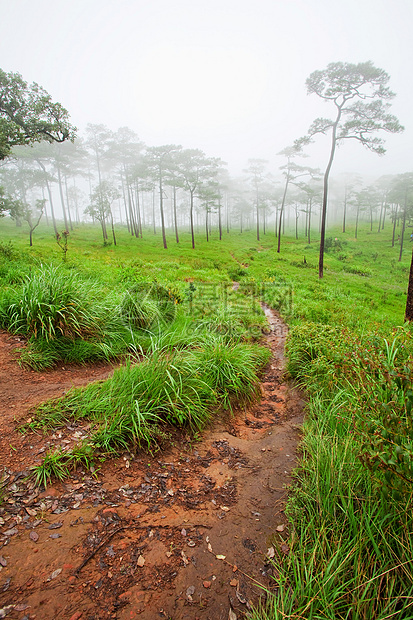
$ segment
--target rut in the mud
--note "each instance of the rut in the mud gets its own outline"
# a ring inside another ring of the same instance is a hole
[[[282,322],[269,308],[264,307],[271,330],[267,338],[273,354],[263,379],[261,402],[228,420],[216,423],[200,442],[172,445],[169,451],[153,457],[142,455],[131,460],[128,455],[104,464],[96,477],[80,472],[65,483],[54,485],[41,493],[26,481],[19,461],[13,465],[13,450],[7,449],[7,468],[4,484],[7,496],[0,509],[0,606],[10,619],[72,620],[131,619],[151,620],[158,618],[214,620],[228,619],[230,608],[238,619],[262,596],[261,586],[272,587],[271,575],[276,571],[277,558],[288,552],[286,522],[283,511],[302,417],[301,396],[283,382],[283,353],[286,331]],[[20,439],[8,424],[8,441],[22,446],[17,457],[26,469],[47,439],[33,436]],[[20,402],[20,418],[42,393]]]

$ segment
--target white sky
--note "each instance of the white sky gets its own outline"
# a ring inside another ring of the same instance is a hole
[[[275,172],[282,161],[276,154],[306,132],[312,120],[318,116],[329,116],[329,106],[314,95],[306,95],[305,81],[311,72],[337,61],[358,63],[369,60],[391,74],[390,86],[397,94],[392,109],[406,129],[404,134],[386,137],[387,154],[381,158],[358,145],[347,143],[337,154],[332,173],[355,171],[376,176],[412,170],[413,101],[413,0],[14,0],[13,0],[0,0],[0,67],[5,71],[20,72],[28,82],[36,81],[68,109],[73,123],[82,131],[88,122],[105,124],[112,129],[129,125],[147,145],[176,143],[188,148],[199,148],[228,162],[231,173],[236,174],[246,167],[248,158],[268,158]],[[324,167],[328,156],[328,145],[320,141],[307,164]]]

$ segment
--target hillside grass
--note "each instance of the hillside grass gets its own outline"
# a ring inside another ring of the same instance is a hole
[[[399,263],[399,245],[391,247],[392,227],[374,233],[361,225],[357,241],[350,226],[345,234],[336,229],[329,229],[324,279],[318,280],[318,244],[287,236],[282,238],[281,253],[277,255],[275,235],[267,232],[258,243],[253,232],[225,232],[221,242],[213,232],[209,244],[198,234],[195,252],[191,249],[189,235],[182,234],[179,246],[168,234],[169,249],[161,248],[161,237],[145,230],[143,239],[134,239],[119,227],[117,246],[102,246],[99,228],[82,225],[70,234],[67,264],[61,263],[62,257],[50,229],[38,227],[32,248],[28,248],[27,233],[4,220],[0,222],[2,248],[11,240],[14,250],[2,250],[0,268],[3,299],[23,285],[24,277],[50,261],[100,286],[101,295],[123,296],[137,283],[154,282],[180,297],[179,312],[167,325],[157,322],[145,333],[134,331],[126,350],[147,356],[140,372],[168,373],[169,380],[161,382],[168,394],[165,402],[181,402],[176,411],[191,411],[187,423],[201,429],[213,409],[197,409],[197,398],[188,399],[175,390],[181,380],[167,366],[171,359],[183,378],[198,355],[208,376],[200,375],[203,388],[190,385],[189,390],[207,390],[205,402],[220,401],[220,407],[230,407],[234,399],[254,398],[256,379],[247,373],[245,383],[231,385],[238,375],[235,360],[250,359],[263,323],[254,300],[258,296],[280,311],[291,328],[287,344],[288,372],[306,392],[308,401],[301,454],[287,508],[290,523],[289,555],[285,556],[275,543],[274,586],[264,607],[251,613],[253,620],[310,619],[373,620],[413,619],[413,436],[412,421],[413,387],[412,375],[413,345],[410,325],[403,325],[412,246],[406,230],[404,255]],[[95,397],[80,389],[66,400],[47,404],[39,411],[38,424],[50,424],[68,417],[88,415],[97,434],[66,461],[58,454],[48,454],[49,464],[37,472],[40,479],[54,468],[60,476],[74,462],[89,462],[91,447],[98,445],[109,451],[123,445],[122,441],[146,444],[155,434],[155,420],[169,421],[168,405],[153,398],[159,408],[142,404],[133,392],[126,404],[112,405],[113,419],[102,419],[84,403],[115,398],[116,388],[108,383]],[[147,379],[116,375],[116,381],[137,385]],[[241,283],[237,293],[231,290],[233,280]],[[239,346],[243,346],[231,360],[225,359]],[[149,406],[146,422],[140,415]],[[255,374],[263,360],[251,368]],[[126,433],[119,439],[119,428]]]

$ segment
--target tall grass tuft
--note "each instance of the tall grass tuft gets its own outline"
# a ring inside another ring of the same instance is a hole
[[[222,339],[215,337],[202,347],[192,350],[157,351],[136,365],[129,363],[115,370],[112,376],[105,381],[70,390],[62,399],[47,402],[38,408],[35,418],[30,425],[31,429],[56,427],[70,420],[88,419],[94,429],[88,440],[88,445],[92,447],[92,453],[112,454],[127,449],[131,451],[154,448],[167,425],[178,427],[186,427],[193,432],[203,429],[220,408],[231,408],[235,402],[247,402],[258,396],[258,372],[268,359],[268,350],[257,345],[239,344],[227,345]],[[70,468],[70,451],[60,457],[66,467]],[[52,466],[56,459],[50,460]]]
[[[16,290],[13,296],[14,300],[3,308],[2,317],[3,326],[14,332],[30,337],[43,338],[48,341],[61,337],[70,339],[95,337],[101,332],[102,320],[102,313],[96,301],[100,296],[96,285],[82,279],[75,273],[65,270],[57,266],[42,266],[26,278],[20,290]]]
[[[385,340],[377,333],[354,333],[343,328],[304,324],[292,329],[288,344],[289,370],[308,391],[309,399],[300,466],[295,473],[295,480],[288,506],[288,515],[293,526],[288,557],[279,552],[276,564],[275,592],[270,595],[265,606],[250,615],[255,620],[307,619],[358,620],[413,619],[413,486],[399,483],[409,470],[409,449],[413,436],[406,414],[410,411],[411,370],[413,355],[410,334],[401,329],[394,341]],[[398,432],[391,435],[392,412],[396,413]],[[405,454],[406,460],[394,458],[395,441],[399,442],[399,456]]]

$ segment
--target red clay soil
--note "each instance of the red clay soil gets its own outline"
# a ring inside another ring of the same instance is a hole
[[[52,397],[59,397],[71,387],[106,378],[113,368],[103,364],[91,367],[61,367],[52,371],[39,373],[19,368],[14,358],[14,350],[23,344],[7,333],[0,333],[0,451],[3,500],[0,504],[0,618],[48,620],[163,619],[214,620],[241,619],[264,595],[262,587],[274,588],[278,560],[290,551],[287,543],[288,529],[284,509],[302,418],[302,401],[299,393],[283,380],[285,326],[273,312],[265,308],[271,330],[266,338],[273,354],[262,382],[262,398],[257,405],[230,418],[217,420],[198,442],[177,434],[166,448],[152,456],[144,453],[126,454],[106,462],[95,474],[80,470],[63,483],[56,483],[44,490],[36,488],[27,475],[49,447],[69,445],[87,431],[70,425],[50,435],[18,433],[17,426],[29,418],[31,407]]]

